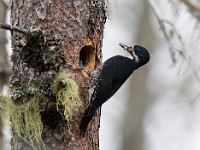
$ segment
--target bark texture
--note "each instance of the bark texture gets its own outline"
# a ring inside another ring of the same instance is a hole
[[[67,72],[71,69],[70,64],[74,68],[79,67],[80,61],[82,61],[85,68],[90,71],[96,68],[101,63],[101,53],[104,25],[106,20],[105,11],[105,5],[104,0],[48,0],[44,1],[12,0],[11,5],[11,25],[27,29],[41,29],[43,35],[44,36],[34,40],[41,40],[44,45],[37,45],[36,42],[30,42],[28,47],[23,34],[12,32],[12,39],[13,55],[12,57],[13,67],[12,67],[14,74],[11,81],[12,89],[12,98],[16,105],[23,105],[30,89],[30,85],[40,90],[44,96],[48,98],[48,101],[55,101],[55,96],[52,94],[51,87],[54,75],[62,70]],[[73,77],[79,86],[79,91],[83,105],[79,111],[75,112],[70,123],[70,132],[69,129],[69,124],[55,108],[56,107],[47,107],[48,102],[44,101],[40,101],[41,118],[43,125],[42,139],[47,149],[68,150],[66,149],[75,150],[95,150],[99,149],[99,123],[100,113],[99,111],[89,127],[85,138],[80,138],[79,125],[82,117],[89,102],[88,91],[88,85],[89,81],[86,75],[80,71],[73,71]],[[13,128],[12,149],[29,150],[27,149],[34,149],[21,138],[16,136],[14,129]],[[46,52],[42,52],[44,48]],[[37,52],[39,48],[41,51]],[[24,45],[24,40],[26,44]]]

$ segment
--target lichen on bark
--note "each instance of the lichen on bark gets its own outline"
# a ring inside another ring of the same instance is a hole
[[[52,84],[59,73],[64,72],[68,74],[71,70],[73,68],[79,67],[80,61],[80,54],[83,47],[88,48],[93,51],[92,60],[89,69],[90,71],[94,69],[100,64],[102,55],[101,54],[104,24],[106,19],[105,12],[105,5],[104,0],[96,1],[98,0],[78,0],[64,1],[60,0],[56,1],[51,0],[47,1],[18,1],[12,0],[11,5],[11,24],[28,30],[33,28],[32,32],[39,33],[41,32],[42,34],[31,36],[25,36],[19,33],[12,32],[12,42],[13,52],[12,59],[13,65],[12,69],[14,74],[11,80],[11,97],[15,104],[22,105],[27,103],[31,100],[28,97],[32,96],[31,89],[33,88],[37,89],[43,98],[39,103],[41,119],[43,126],[42,135],[42,139],[47,149],[98,149],[99,141],[98,137],[99,123],[99,118],[100,112],[94,117],[90,130],[85,138],[80,137],[79,127],[80,121],[89,102],[89,95],[88,90],[89,80],[79,71],[72,72],[73,76],[72,79],[78,84],[80,97],[82,105],[78,111],[74,111],[72,115],[70,115],[71,121],[67,121],[63,116],[65,108],[61,106],[57,112],[56,97],[61,97],[63,96],[64,87],[61,95],[59,96],[52,89]],[[13,132],[13,139],[11,143],[15,149],[33,149]],[[69,122],[70,124],[70,131],[69,128]],[[90,40],[88,45],[88,39]]]

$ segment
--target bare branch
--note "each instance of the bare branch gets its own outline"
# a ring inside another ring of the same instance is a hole
[[[8,7],[8,2],[6,2],[3,0],[1,1],[1,5],[5,6],[3,7],[7,9]]]
[[[30,31],[29,31],[25,29],[20,28],[15,26],[11,26],[7,24],[4,24],[0,23],[0,28],[7,30],[13,31],[21,33],[25,35],[30,34]]]
[[[200,4],[191,0],[182,0],[181,2],[185,4],[189,9],[190,13],[199,20],[200,20]]]
[[[157,20],[161,29],[162,33],[163,33],[165,38],[169,45],[170,53],[172,58],[172,62],[175,63],[176,61],[175,56],[175,52],[179,52],[177,53],[187,62],[193,73],[197,81],[200,83],[200,80],[198,74],[195,69],[193,65],[193,63],[191,58],[188,54],[187,56],[185,45],[183,40],[182,39],[181,35],[177,30],[173,23],[172,23],[169,21],[164,20],[161,16],[158,8],[154,0],[149,0],[150,5]],[[165,24],[169,24],[167,25],[171,26],[171,30],[178,40],[182,48],[180,49],[175,48],[172,43],[171,33],[169,32],[167,32]]]
[[[156,5],[154,1],[150,0],[149,1],[150,5],[157,20],[159,24],[161,31],[162,31],[165,38],[169,44],[169,48],[173,64],[174,63],[176,63],[176,61],[174,49],[172,45],[171,38],[170,40],[170,35],[167,31],[164,24],[164,20],[161,16],[159,10]]]
[[[190,10],[196,11],[200,13],[200,4],[191,0],[182,0],[182,1],[185,5],[189,7]]]

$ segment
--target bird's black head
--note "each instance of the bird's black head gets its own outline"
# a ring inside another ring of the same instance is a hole
[[[147,49],[141,46],[137,45],[136,45],[133,47],[129,47],[124,44],[120,43],[119,45],[126,51],[130,53],[132,56],[134,60],[138,65],[138,68],[146,64],[150,59],[150,55]]]
[[[135,49],[131,52],[133,57],[135,57],[135,59],[137,59],[139,67],[145,65],[150,59],[150,55],[147,49],[141,46],[137,45],[135,45],[134,48]]]

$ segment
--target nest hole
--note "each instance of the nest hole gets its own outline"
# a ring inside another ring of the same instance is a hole
[[[89,45],[82,47],[82,48],[80,52],[80,60],[82,63],[84,68],[85,68],[89,71],[91,71],[95,69],[95,64],[96,52],[94,47],[90,45]]]

